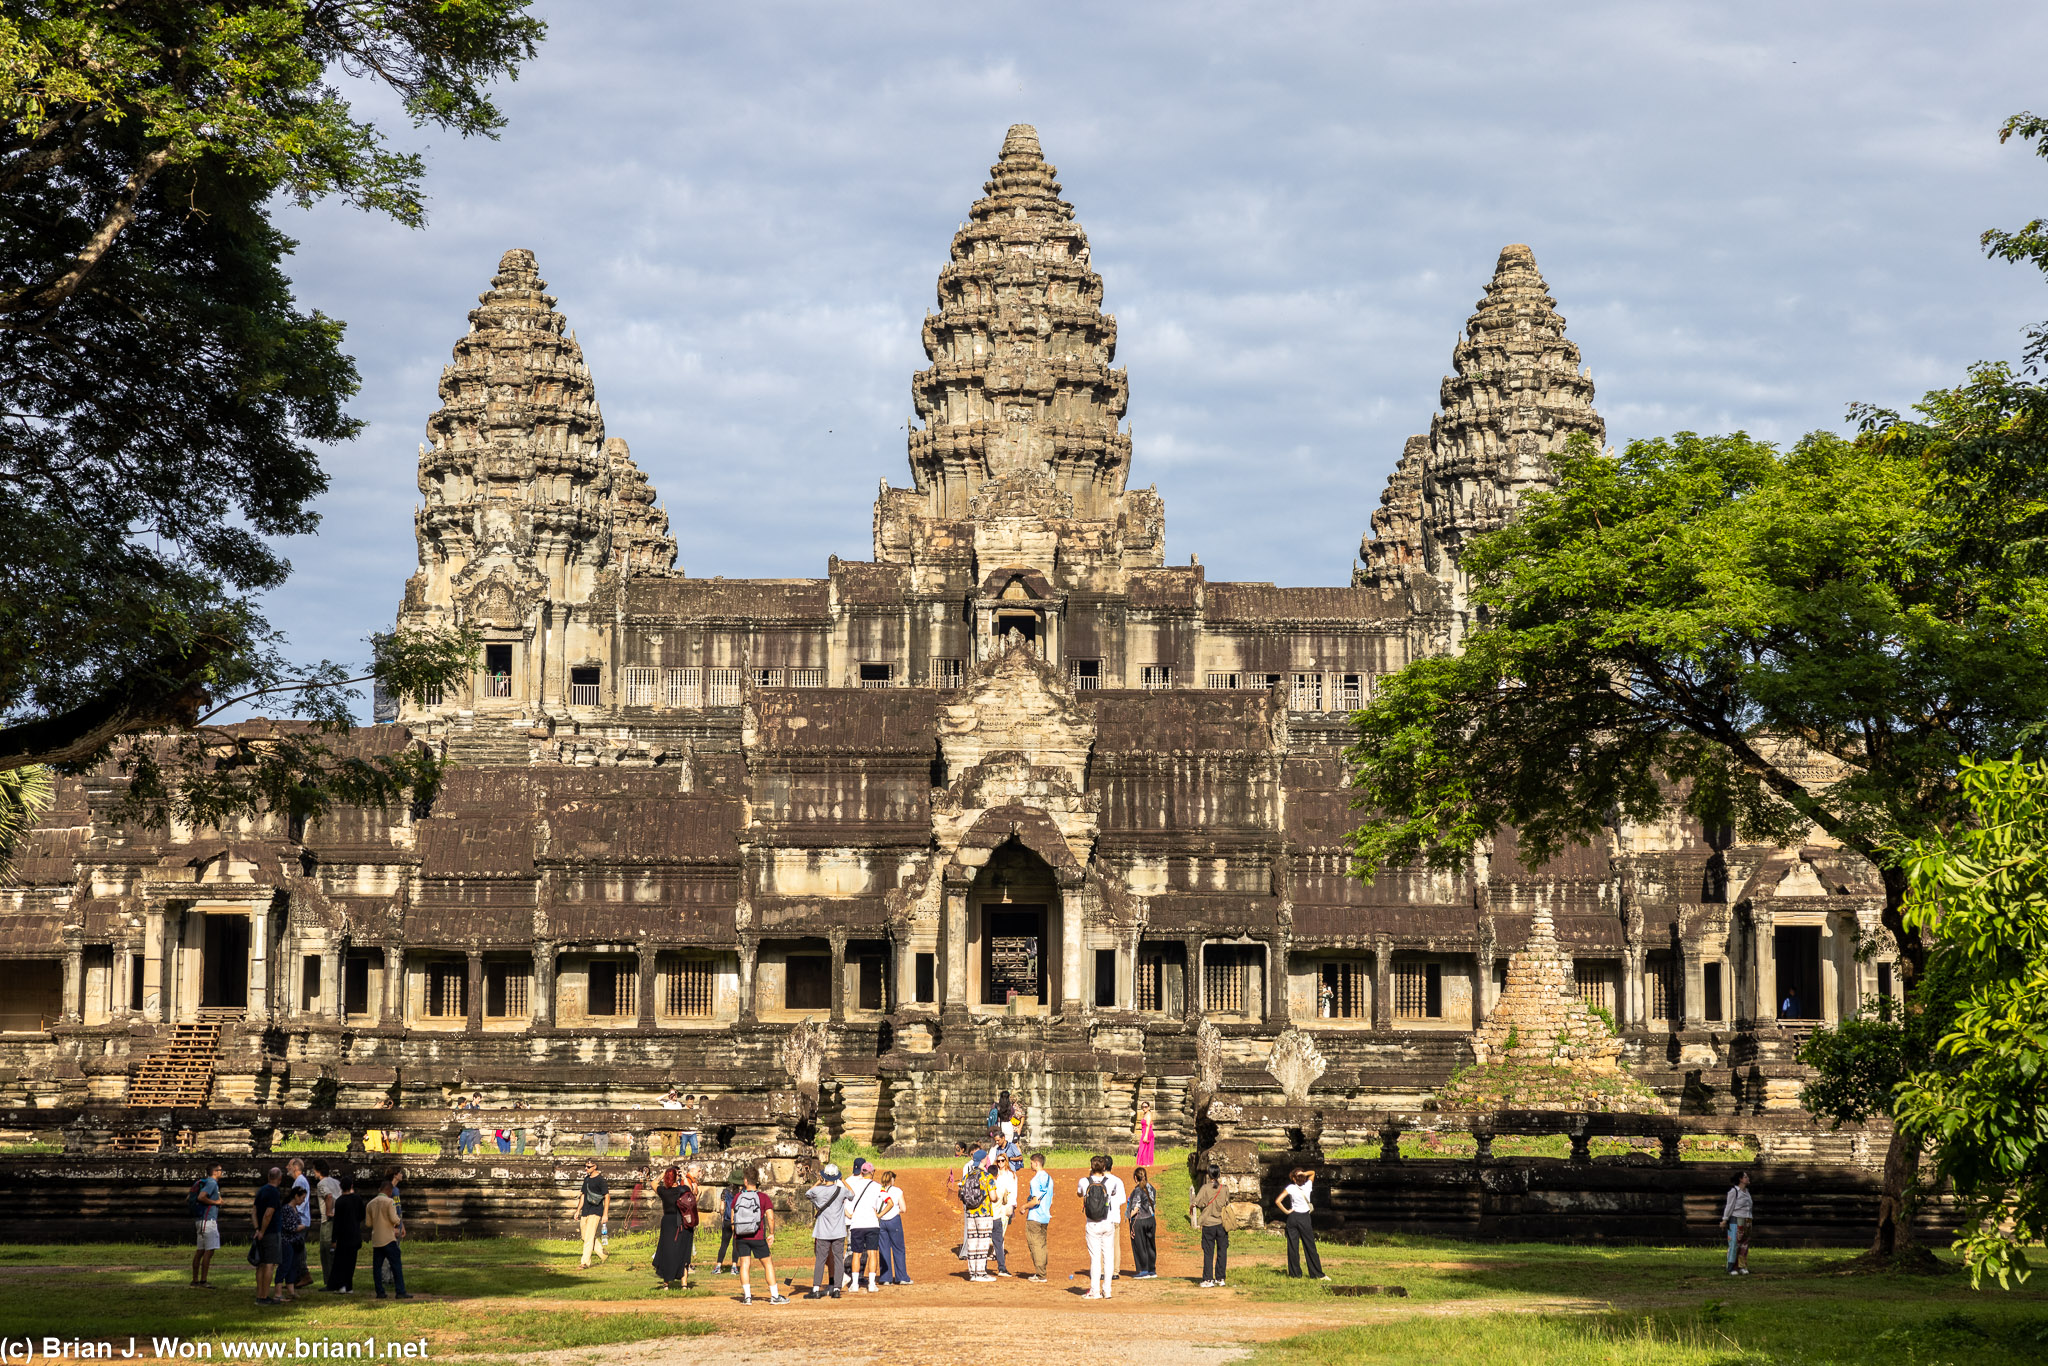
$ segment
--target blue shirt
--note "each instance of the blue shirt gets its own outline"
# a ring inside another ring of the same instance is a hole
[[[201,1202],[199,1217],[199,1222],[217,1222],[219,1207],[217,1203],[207,1203]],[[218,1183],[211,1176],[203,1179],[201,1195],[217,1202],[220,1195]]]
[[[1030,1197],[1037,1202],[1027,1213],[1028,1220],[1048,1225],[1051,1215],[1051,1202],[1053,1191],[1053,1182],[1049,1172],[1041,1170],[1032,1176],[1029,1188]]]

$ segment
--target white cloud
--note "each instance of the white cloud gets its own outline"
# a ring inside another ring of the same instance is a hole
[[[333,457],[322,534],[287,548],[298,570],[272,609],[306,657],[361,655],[360,637],[389,619],[413,562],[414,455],[448,351],[504,249],[529,245],[586,349],[611,434],[625,437],[667,503],[691,574],[820,575],[827,555],[866,556],[876,480],[907,483],[902,430],[937,269],[1011,122],[1033,121],[1095,247],[1130,376],[1138,484],[1160,484],[1174,558],[1197,552],[1214,577],[1340,583],[1405,435],[1427,428],[1451,348],[1504,243],[1530,243],[1586,357],[1614,438],[1739,427],[1779,440],[1838,423],[1851,399],[1906,405],[1973,359],[2014,354],[2023,324],[2048,314],[2039,280],[1977,256],[1977,233],[2035,217],[2048,192],[2038,161],[1994,139],[1999,120],[2034,100],[2048,13],[1963,2],[1930,24],[1924,3],[1512,4],[762,4],[713,8],[555,2],[541,57],[500,96],[511,123],[498,142],[394,136],[429,147],[431,225],[412,233],[332,204],[287,219],[302,297],[349,322],[369,430]]]

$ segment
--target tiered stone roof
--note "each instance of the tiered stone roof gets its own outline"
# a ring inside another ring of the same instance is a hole
[[[909,455],[917,490],[931,497],[931,517],[963,517],[975,488],[1010,474],[1043,474],[1073,500],[1076,517],[1105,517],[1129,474],[1130,440],[1117,427],[1127,407],[1127,376],[1111,367],[1116,343],[1116,319],[1102,311],[1103,281],[1089,266],[1090,248],[1030,125],[1011,126],[983,194],[952,241],[951,260],[938,277],[939,314],[926,316],[922,341],[932,365],[912,378],[916,410],[927,426],[909,437]]]
[[[603,447],[611,466],[613,495],[613,551],[616,563],[628,574],[658,575],[674,573],[677,547],[669,531],[668,515],[657,505],[655,489],[633,460],[626,440],[609,437]]]
[[[1480,1064],[1544,1064],[1570,1061],[1596,1072],[1616,1072],[1623,1045],[1574,992],[1572,968],[1559,945],[1549,907],[1538,906],[1525,947],[1509,957],[1505,987],[1474,1040],[1474,1051]]]

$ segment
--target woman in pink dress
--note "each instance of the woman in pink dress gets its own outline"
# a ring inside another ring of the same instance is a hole
[[[1136,1126],[1137,1146],[1135,1166],[1150,1168],[1154,1163],[1155,1132],[1151,1114],[1151,1102],[1140,1102]]]

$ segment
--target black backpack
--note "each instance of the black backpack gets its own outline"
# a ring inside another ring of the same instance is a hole
[[[977,1164],[961,1179],[958,1189],[959,1197],[966,1213],[985,1213],[989,1203],[989,1179],[986,1171]]]
[[[1109,1218],[1111,1210],[1111,1201],[1105,1178],[1096,1176],[1090,1178],[1083,1199],[1084,1216],[1088,1222],[1101,1222]]]
[[[192,1183],[188,1191],[188,1208],[194,1220],[203,1218],[205,1206],[200,1202],[199,1197],[205,1187],[205,1178],[200,1178]]]

